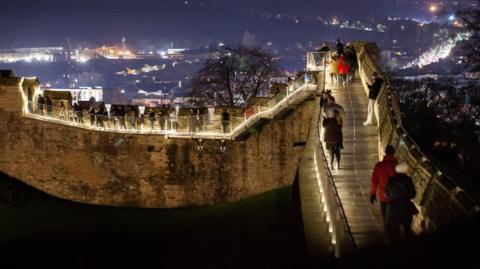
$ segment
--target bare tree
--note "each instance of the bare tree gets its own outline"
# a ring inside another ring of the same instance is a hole
[[[472,33],[472,35],[470,39],[464,42],[462,50],[468,60],[469,66],[473,71],[480,71],[480,6],[480,0],[478,0],[479,4],[475,8],[463,9],[457,11],[457,16],[463,21],[466,26],[466,29]]]
[[[217,57],[207,60],[204,66],[196,75],[193,80],[190,96],[194,97],[203,104],[214,104],[220,106],[243,106],[251,98],[268,91],[270,79],[278,74],[278,68],[271,55],[257,48],[238,47],[240,48],[224,48],[217,52]]]

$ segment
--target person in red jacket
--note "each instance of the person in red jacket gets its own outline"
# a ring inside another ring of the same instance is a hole
[[[378,162],[375,166],[371,179],[370,201],[373,205],[377,200],[377,194],[380,201],[381,209],[383,220],[385,220],[386,207],[389,199],[385,195],[385,188],[390,178],[396,175],[395,168],[397,164],[397,160],[394,155],[395,153],[395,149],[392,145],[388,145],[385,150],[385,156],[382,162]]]
[[[350,66],[347,62],[345,58],[345,55],[342,54],[339,58],[338,61],[338,67],[341,83],[343,83],[345,85],[347,82],[347,75],[349,74],[350,70]]]

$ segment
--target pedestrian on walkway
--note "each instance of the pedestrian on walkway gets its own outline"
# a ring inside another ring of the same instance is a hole
[[[44,115],[44,111],[45,99],[41,94],[38,94],[37,101],[37,112],[38,114],[43,116]]]
[[[362,124],[364,125],[373,125],[374,123],[375,111],[375,103],[378,96],[382,87],[384,81],[380,78],[377,72],[373,72],[373,82],[372,84],[368,84],[369,92],[368,98],[369,96],[368,111],[367,120]]]
[[[341,84],[346,85],[348,81],[347,82],[347,78],[350,72],[350,66],[347,62],[344,54],[342,54],[338,59],[338,65],[339,79]]]
[[[155,110],[153,108],[149,108],[149,117],[151,130],[155,129],[154,128],[155,120]]]
[[[324,42],[321,47],[317,50],[318,52],[325,53],[330,51],[330,46],[329,48],[328,42]]]
[[[331,97],[333,97],[331,93],[332,93],[330,89],[329,91],[328,89],[324,91],[322,95],[320,101],[320,107],[322,108],[328,103],[328,99]]]
[[[385,149],[385,155],[382,161],[377,163],[374,168],[371,178],[370,200],[373,205],[377,200],[377,196],[380,202],[380,204],[382,217],[385,223],[386,210],[388,199],[385,195],[385,188],[390,178],[396,174],[395,169],[396,164],[397,166],[397,160],[394,155],[395,153],[395,148],[389,144]]]
[[[335,109],[333,111],[334,117],[330,118],[324,118],[322,125],[325,131],[324,137],[323,141],[325,142],[331,158],[330,164],[331,169],[336,169],[337,171],[340,167],[341,151],[343,148],[343,135],[342,131],[343,121],[339,111]]]
[[[59,108],[59,116],[60,120],[65,120],[65,112],[66,108],[63,101],[62,100]]]
[[[335,55],[333,55],[328,65],[328,72],[330,76],[331,80],[331,83],[334,84],[338,83],[338,72],[339,74],[338,65],[338,57]]]
[[[337,110],[339,113],[342,119],[344,118],[345,112],[344,108],[341,105],[337,104],[334,97],[330,95],[329,97],[328,95],[328,101],[325,105],[323,111],[324,115],[323,116],[328,119],[336,117],[335,116],[334,110]]]
[[[45,99],[45,104],[47,112],[47,114],[49,117],[53,117],[53,103],[51,99],[47,96]]]
[[[344,44],[339,40],[341,39],[337,38],[336,43],[336,49],[337,55],[341,55],[344,54]]]
[[[409,170],[409,166],[405,163],[401,163],[395,167],[396,175],[390,178],[385,189],[389,201],[387,205],[385,222],[390,228],[390,229],[387,235],[390,241],[394,243],[399,241],[402,236],[401,235],[400,227],[403,226],[404,238],[412,238],[413,234],[411,227],[413,216],[419,212],[411,200],[415,197],[416,193],[415,187],[411,178],[407,174]]]
[[[224,109],[221,115],[222,123],[223,134],[224,133],[229,133],[230,119],[230,114],[227,109]]]
[[[348,44],[345,51],[345,58],[347,63],[350,67],[348,77],[348,81],[349,81],[353,82],[355,79],[355,75],[356,71],[358,68],[358,63],[355,49],[352,44]]]

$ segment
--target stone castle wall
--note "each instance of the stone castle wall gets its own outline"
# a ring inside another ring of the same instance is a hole
[[[24,117],[22,110],[21,80],[17,78],[0,78],[0,171],[18,179],[38,189],[58,197],[74,201],[103,205],[138,207],[167,208],[210,205],[234,201],[293,183],[303,147],[295,147],[294,142],[306,141],[314,106],[312,101],[307,101],[278,119],[270,120],[261,126],[243,141],[227,141],[225,152],[220,151],[220,141],[205,140],[203,151],[198,150],[196,140],[182,139],[170,139],[157,135],[134,135],[94,131],[42,121]]]

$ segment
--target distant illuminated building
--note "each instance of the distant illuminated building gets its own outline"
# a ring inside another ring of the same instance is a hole
[[[0,50],[0,62],[6,63],[25,62],[52,62],[55,60],[55,56],[65,53],[63,47],[43,47],[41,48],[20,48]]]
[[[93,88],[89,87],[78,87],[80,88],[59,89],[44,89],[46,90],[54,92],[54,91],[63,92],[67,91],[71,93],[73,102],[84,101],[88,101],[93,97],[97,101],[103,101],[103,90],[105,90],[101,87],[97,87]]]

